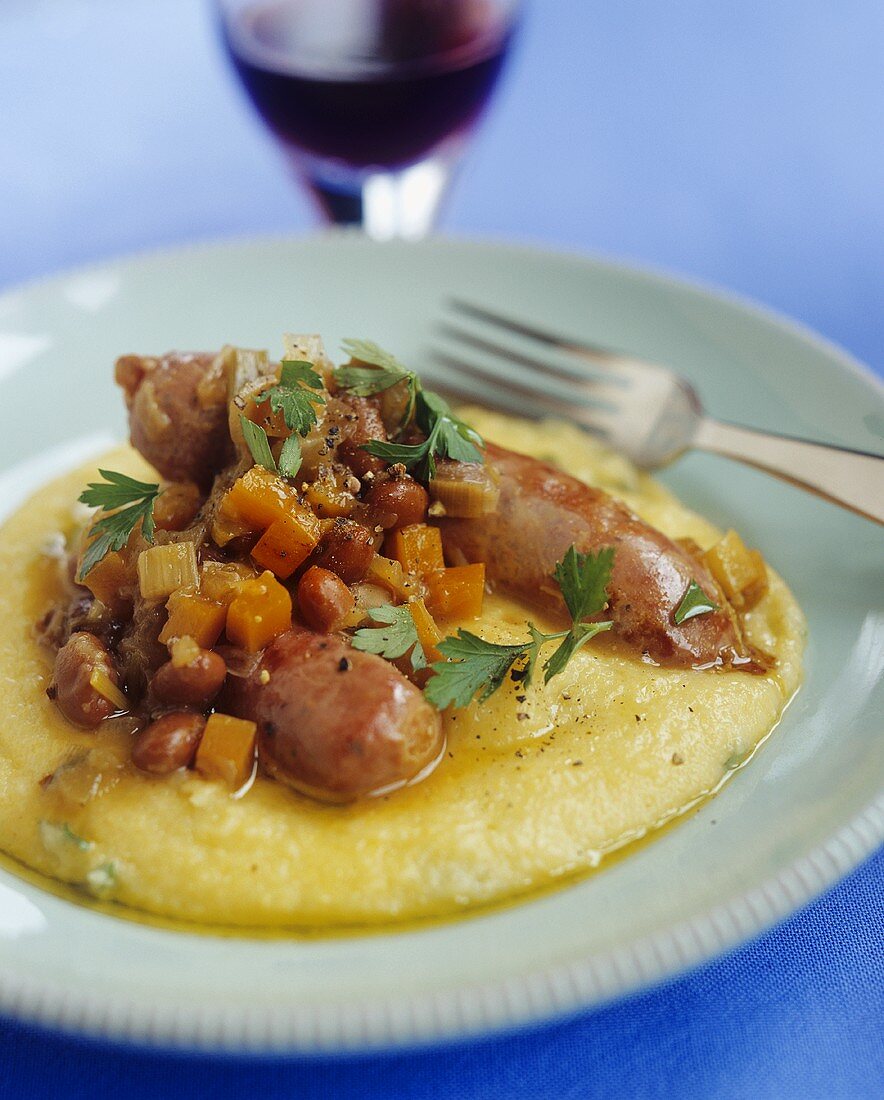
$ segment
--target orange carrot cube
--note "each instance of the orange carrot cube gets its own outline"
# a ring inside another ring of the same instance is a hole
[[[226,620],[226,609],[223,604],[206,598],[198,593],[192,588],[186,588],[173,593],[169,598],[166,605],[169,614],[158,640],[163,644],[168,644],[177,638],[188,636],[193,638],[199,646],[208,649],[213,647],[224,629]]]
[[[262,530],[268,527],[277,519],[289,513],[297,502],[296,490],[277,475],[259,466],[254,466],[235,482],[224,498],[222,506],[225,515],[235,516],[255,530]]]
[[[232,600],[227,611],[226,629],[228,640],[250,652],[258,652],[276,637],[291,628],[292,602],[289,592],[268,570],[258,577],[243,582],[239,594]]]
[[[441,535],[438,528],[421,523],[396,529],[387,539],[387,555],[398,561],[406,572],[421,575],[444,568]]]
[[[417,599],[412,601],[407,605],[415,626],[418,637],[428,661],[432,662],[441,660],[442,656],[435,644],[440,640],[442,636],[422,599]]]
[[[213,713],[208,719],[196,753],[195,769],[206,778],[222,780],[231,790],[238,790],[248,781],[254,768],[257,728],[254,722],[240,719],[221,713]]]
[[[284,579],[290,576],[307,557],[319,541],[319,521],[313,513],[300,509],[297,513],[283,515],[270,524],[251,552],[253,559],[262,567],[270,570],[277,576]]]
[[[445,619],[476,617],[481,614],[483,605],[485,577],[485,566],[483,562],[469,565],[446,568],[427,573],[424,578],[427,587],[426,606],[433,616]]]

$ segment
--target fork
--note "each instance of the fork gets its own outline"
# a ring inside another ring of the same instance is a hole
[[[443,385],[451,395],[521,412],[533,417],[556,416],[570,419],[600,437],[644,469],[657,469],[670,463],[692,447],[747,463],[878,523],[884,524],[884,456],[764,431],[707,417],[695,389],[677,373],[656,363],[569,338],[455,298],[447,303],[459,319],[440,322],[436,329],[446,342],[431,349],[431,358],[447,369]],[[482,322],[478,333],[464,321]]]

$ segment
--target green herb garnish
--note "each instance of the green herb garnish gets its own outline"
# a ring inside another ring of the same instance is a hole
[[[416,445],[383,442],[375,440],[363,445],[364,449],[375,456],[394,463],[401,463],[424,481],[436,476],[436,457],[447,457],[460,462],[483,463],[483,454],[478,448],[483,442],[479,434],[456,415],[446,401],[437,394],[420,389],[416,394],[415,415],[417,424],[426,434],[426,440]]]
[[[613,626],[612,621],[586,623],[581,620],[602,610],[607,602],[606,588],[610,582],[614,556],[613,548],[602,549],[598,554],[579,554],[572,545],[553,572],[572,618],[572,627],[567,631],[545,634],[529,623],[530,640],[520,644],[502,645],[491,643],[461,628],[455,636],[444,639],[436,646],[446,659],[430,666],[435,674],[425,687],[425,695],[439,710],[451,705],[458,709],[466,707],[475,696],[481,704],[498,689],[517,664],[516,672],[526,685],[530,684],[542,645],[561,638],[561,643],[544,664],[544,683],[548,682],[564,670],[574,653],[588,640]]]
[[[286,427],[304,437],[317,422],[317,407],[325,404],[325,399],[319,391],[323,389],[323,380],[310,363],[305,361],[283,360],[279,381],[261,394],[259,400],[269,400],[271,409],[274,413],[282,411]]]
[[[140,525],[142,533],[148,543],[152,543],[155,527],[153,516],[153,505],[160,492],[159,484],[141,482],[117,472],[100,469],[99,473],[105,482],[90,483],[78,498],[80,502],[100,509],[108,514],[94,522],[88,534],[92,539],[83,557],[77,580],[82,581],[90,571],[108,552],[120,550],[126,545],[133,531]]]
[[[407,368],[394,356],[371,341],[350,339],[343,342],[344,350],[354,358],[370,366],[351,365],[340,367],[334,373],[339,385],[359,396],[371,396],[404,382],[408,388],[408,403],[400,426],[404,428],[413,419],[426,436],[424,443],[412,444],[374,440],[363,445],[368,452],[389,462],[400,463],[425,481],[436,475],[436,457],[447,457],[460,462],[483,463],[483,456],[479,448],[483,443],[481,436],[456,415],[445,400],[433,392],[424,390],[416,373]]]
[[[719,606],[708,596],[695,580],[691,579],[682,601],[674,613],[674,620],[677,626],[692,618],[720,610]]]
[[[365,340],[347,339],[342,342],[343,350],[354,359],[370,366],[346,365],[335,369],[335,379],[341,387],[350,391],[356,395],[365,397],[379,393],[403,381],[407,382],[411,390],[415,391],[419,385],[417,374],[404,366],[395,356],[381,348],[374,342]]]
[[[255,463],[274,473],[277,473],[277,465],[273,457],[266,431],[259,425],[240,414],[240,420],[244,438]]]
[[[386,625],[370,628],[362,628],[355,633],[352,639],[353,647],[362,651],[377,654],[389,660],[401,657],[411,650],[410,660],[413,670],[425,668],[427,664],[423,648],[418,638],[416,627],[407,605],[395,606],[386,604],[370,610],[369,614],[372,620]]]
[[[301,466],[302,456],[300,441],[297,434],[291,434],[284,442],[279,455],[279,472],[289,478],[294,478]]]

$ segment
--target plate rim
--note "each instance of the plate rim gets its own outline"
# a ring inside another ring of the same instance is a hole
[[[97,996],[37,978],[18,979],[0,971],[0,1011],[21,1021],[93,1039],[194,1053],[323,1056],[400,1050],[489,1035],[543,1023],[616,1000],[680,975],[755,938],[826,891],[884,844],[884,789],[858,813],[821,842],[754,887],[733,896],[690,919],[667,925],[631,943],[517,975],[453,989],[356,999],[320,1007],[287,1005],[284,1014],[203,1005],[197,1015],[184,1008],[144,1004],[128,995]],[[418,242],[373,242],[354,229],[305,234],[258,234],[194,241],[124,253],[36,277],[2,289],[0,303],[114,267],[173,260],[176,256],[261,247],[358,241],[368,247],[422,250],[449,246],[515,253],[622,272],[731,306],[796,338],[884,394],[884,384],[874,371],[843,348],[802,323],[747,296],[659,268],[539,242],[489,236],[447,234]]]

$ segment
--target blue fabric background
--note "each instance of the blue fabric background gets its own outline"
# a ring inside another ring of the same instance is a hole
[[[879,0],[620,0],[536,0],[504,87],[447,207],[446,229],[533,239],[658,265],[753,296],[815,327],[880,370],[884,364],[881,287],[884,263],[883,6]],[[433,1052],[333,1062],[218,1061],[154,1055],[77,1042],[0,1020],[0,1097],[175,1097],[293,1096],[404,1097],[884,1097],[884,854],[880,853],[826,897],[753,945],[673,983],[611,1007],[533,1032]],[[206,5],[195,0],[5,0],[0,5],[0,286],[121,251],[229,234],[305,229],[311,222],[310,206],[291,184],[272,144],[255,123],[218,56]]]

